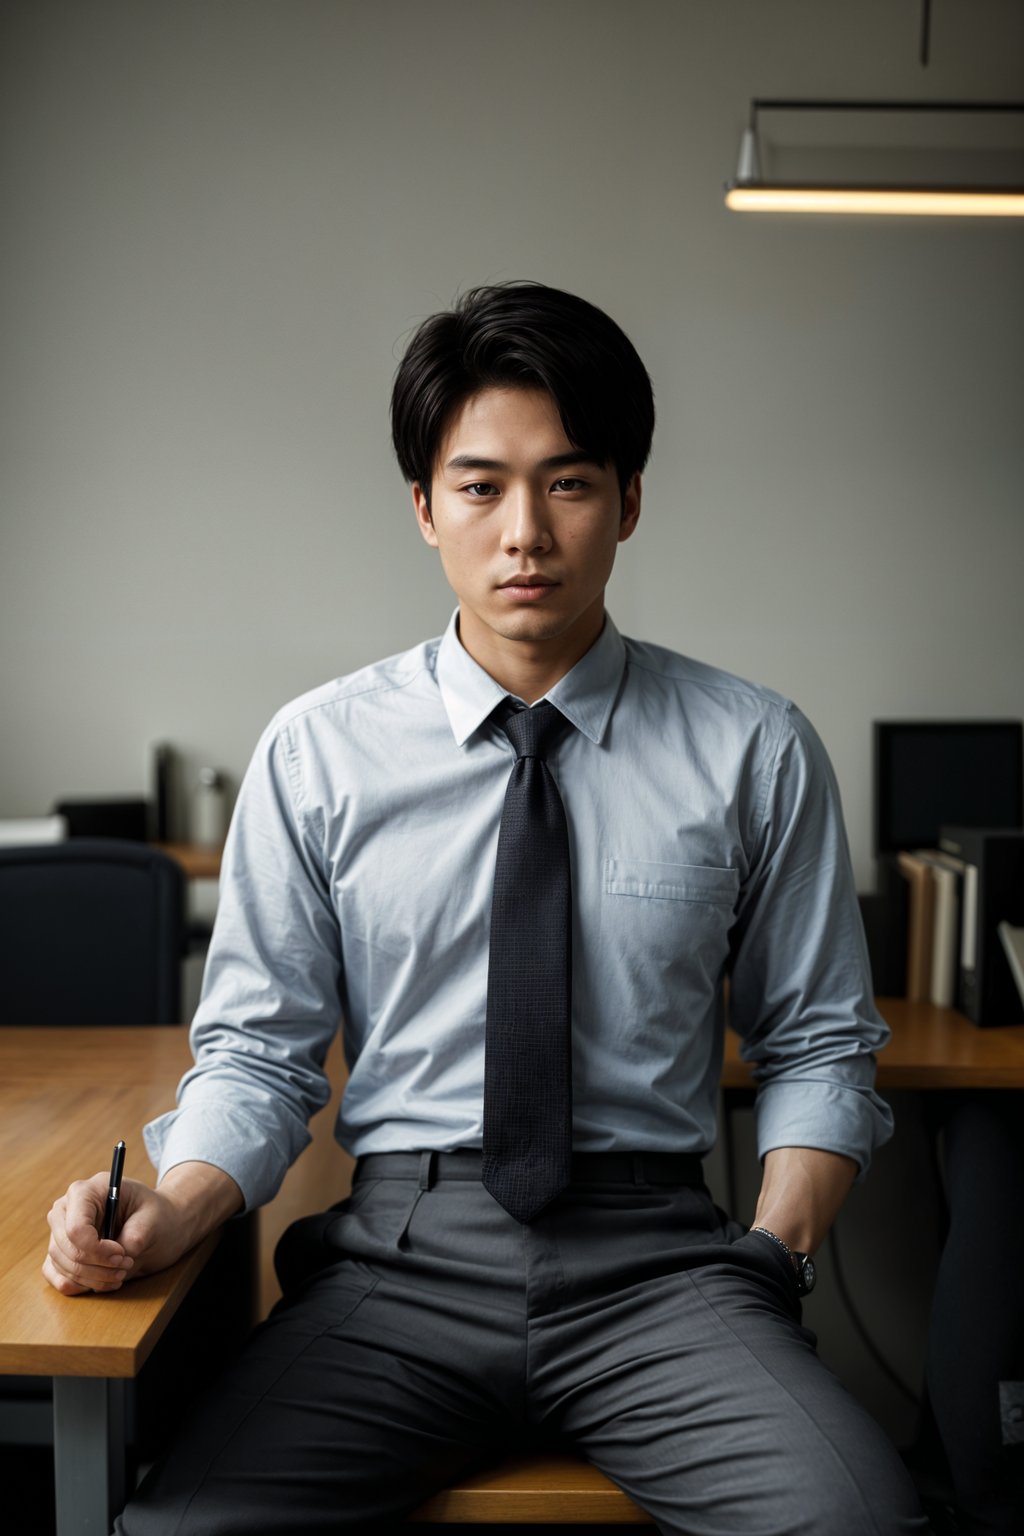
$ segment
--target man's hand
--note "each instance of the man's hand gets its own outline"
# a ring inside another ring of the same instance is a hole
[[[101,1238],[109,1178],[105,1171],[75,1183],[55,1202],[48,1215],[51,1237],[42,1272],[49,1283],[64,1295],[118,1290],[125,1281],[167,1268],[243,1205],[242,1194],[232,1177],[207,1163],[186,1163],[170,1170],[156,1191],[133,1179],[122,1180],[119,1203],[120,1223],[117,1240]]]

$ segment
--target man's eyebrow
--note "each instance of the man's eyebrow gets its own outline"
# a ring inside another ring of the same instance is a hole
[[[445,465],[445,469],[486,470],[499,470],[508,469],[507,465],[500,461],[467,454],[453,456]]]
[[[588,465],[598,468],[605,468],[605,462],[584,450],[573,450],[551,456],[539,462],[538,469],[552,470],[579,465]],[[461,454],[455,456],[446,462],[445,468],[453,470],[498,471],[507,471],[510,466],[505,462],[469,454]]]

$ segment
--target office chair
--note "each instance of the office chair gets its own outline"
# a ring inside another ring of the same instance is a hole
[[[112,839],[77,839],[62,843],[0,849],[0,1025],[92,1025],[171,1024],[181,1022],[181,967],[185,929],[185,878],[179,866],[165,854],[140,844]]]

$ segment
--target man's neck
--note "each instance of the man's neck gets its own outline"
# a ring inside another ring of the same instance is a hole
[[[572,637],[558,637],[561,644],[553,645],[551,641],[532,642],[505,640],[492,634],[485,637],[471,633],[468,645],[461,618],[456,629],[460,642],[474,661],[508,693],[531,705],[543,697],[582,659],[599,637],[604,627],[604,612],[602,608],[596,628],[591,626]]]

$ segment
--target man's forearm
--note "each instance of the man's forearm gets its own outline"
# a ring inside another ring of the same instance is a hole
[[[244,1202],[242,1192],[233,1177],[210,1163],[195,1161],[178,1164],[170,1168],[158,1185],[159,1193],[172,1202],[187,1234],[186,1251],[243,1208]]]
[[[857,1162],[842,1155],[814,1148],[789,1147],[772,1150],[765,1155],[762,1185],[753,1222],[772,1231],[794,1251],[814,1253],[820,1246],[847,1196],[858,1172]]]

